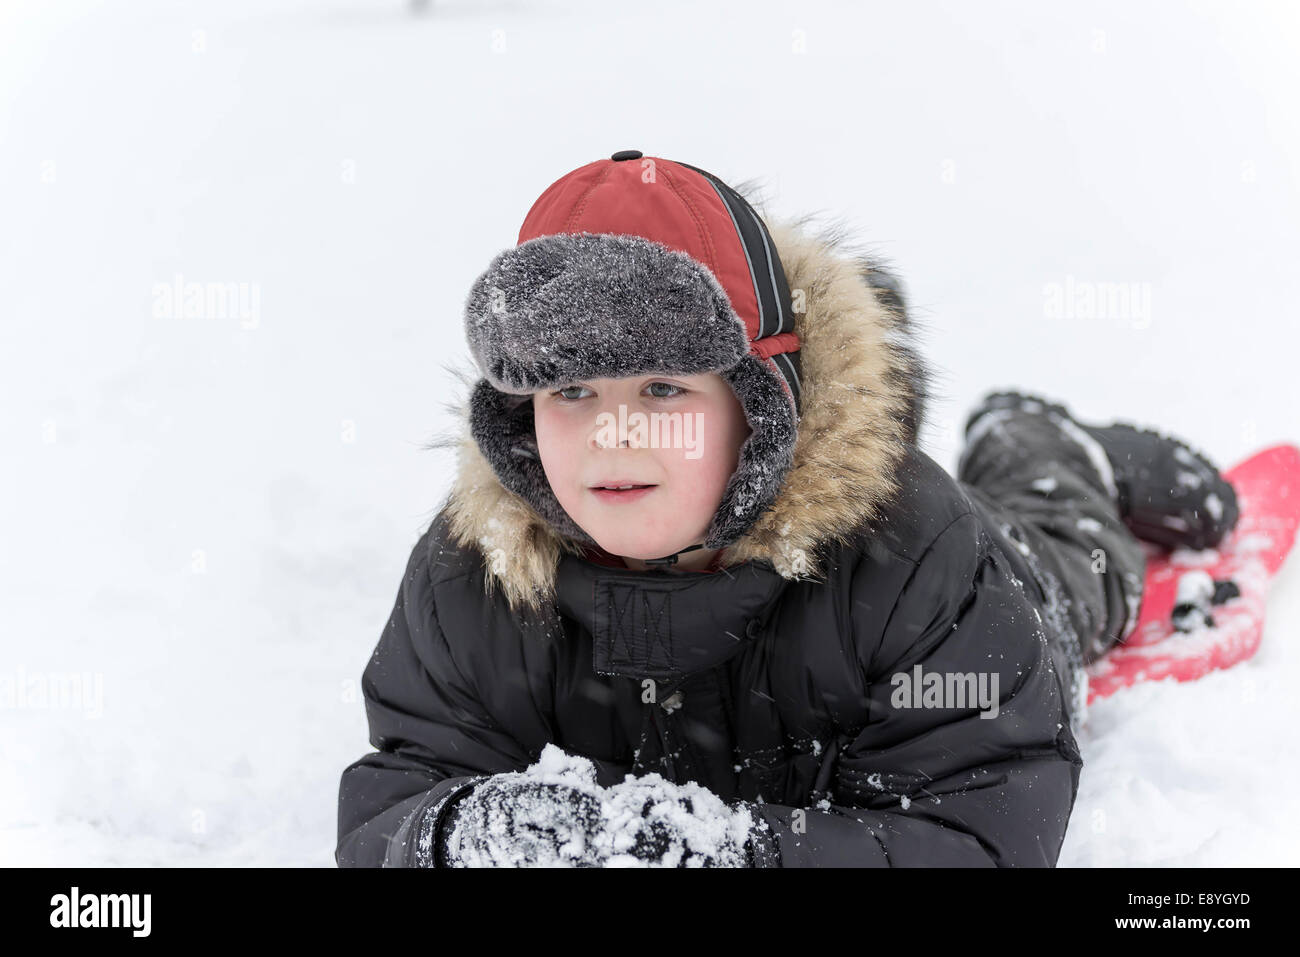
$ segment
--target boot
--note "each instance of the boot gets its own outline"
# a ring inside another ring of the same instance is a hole
[[[1121,515],[1127,527],[1137,538],[1168,548],[1204,549],[1216,547],[1238,522],[1239,509],[1235,490],[1206,457],[1178,438],[1120,421],[1096,427],[1076,420],[1063,405],[1032,394],[1015,391],[1000,391],[987,394],[968,418],[965,430],[968,434],[976,419],[992,410],[1014,408],[1055,419],[1065,419],[1096,441],[1109,461]]]

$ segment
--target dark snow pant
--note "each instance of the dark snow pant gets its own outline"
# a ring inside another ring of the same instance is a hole
[[[1083,668],[1130,634],[1137,622],[1147,561],[1141,544],[1123,523],[1107,460],[1100,446],[1074,423],[1045,413],[996,408],[969,422],[957,474],[974,503],[990,520],[988,527],[1001,530],[1003,550],[1032,594],[1042,598],[1045,628],[1068,701],[1071,723],[1076,732],[1083,724],[1088,683]]]

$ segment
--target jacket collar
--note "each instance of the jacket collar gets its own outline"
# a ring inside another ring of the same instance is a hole
[[[581,623],[593,637],[593,671],[605,675],[652,679],[670,685],[690,675],[721,664],[754,638],[762,615],[788,582],[766,563],[749,561],[712,574],[684,571],[641,572],[599,565],[568,553],[560,558],[556,584],[556,606],[564,616]]]
[[[722,556],[723,564],[764,563],[782,579],[820,578],[827,546],[847,541],[854,529],[876,517],[898,491],[895,472],[909,445],[916,444],[930,374],[912,343],[913,330],[896,283],[869,254],[850,248],[845,227],[837,222],[817,233],[804,229],[811,216],[790,222],[771,219],[755,201],[778,248],[795,301],[796,329],[801,341],[803,403],[793,464],[776,502]],[[503,487],[469,432],[468,398],[452,405],[461,428],[459,435],[432,443],[458,449],[458,470],[445,506],[456,544],[478,549],[484,557],[486,591],[501,588],[512,609],[538,608],[556,599],[556,583],[562,557],[584,558],[582,545],[558,533],[523,500]],[[678,572],[639,573],[602,568],[615,580],[659,580]],[[754,599],[774,582],[756,569],[749,572],[765,583],[754,588]],[[673,592],[709,591],[711,586],[674,583]]]

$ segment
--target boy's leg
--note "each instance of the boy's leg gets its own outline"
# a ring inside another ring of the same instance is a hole
[[[965,483],[973,504],[990,518],[990,527],[1001,530],[1007,555],[1028,587],[1037,587],[1047,613],[1044,624],[1054,644],[1053,655],[1078,712],[1071,720],[1081,721],[1087,685],[1082,666],[1093,661],[1131,633],[1137,622],[1145,574],[1146,552],[1123,521],[1110,463],[1100,445],[1072,421],[1031,400],[1027,408],[977,408],[966,425],[966,442],[958,467],[958,479]]]

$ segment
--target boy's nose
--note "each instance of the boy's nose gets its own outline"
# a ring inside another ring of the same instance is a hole
[[[598,428],[593,430],[589,436],[588,445],[591,449],[610,448],[634,448],[639,447],[631,443],[627,435],[615,437],[609,434],[609,430],[602,430]]]
[[[640,446],[630,441],[636,431],[628,424],[620,421],[616,413],[612,413],[607,416],[599,416],[591,429],[588,439],[588,446],[593,449],[602,448],[635,448]]]

